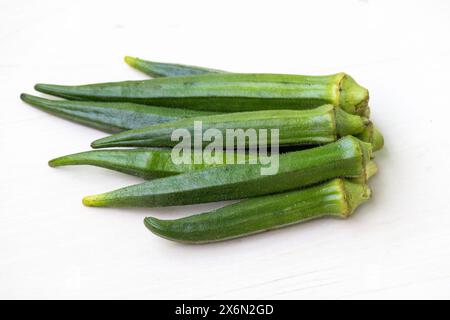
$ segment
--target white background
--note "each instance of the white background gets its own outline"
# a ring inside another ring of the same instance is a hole
[[[450,298],[450,143],[449,139],[450,95],[450,1],[444,1],[242,1],[9,1],[0,1],[0,298],[289,298]],[[158,238],[143,227],[142,219],[148,215],[169,219],[207,210],[218,205],[199,205],[186,208],[146,209],[104,209],[83,207],[80,200],[85,195],[99,193],[141,181],[136,178],[94,167],[48,168],[47,161],[53,157],[89,149],[89,143],[106,134],[48,115],[19,101],[20,92],[32,93],[35,82],[74,84],[146,78],[123,63],[123,55],[132,55],[157,61],[176,62],[235,71],[310,74],[326,74],[345,71],[370,90],[373,120],[385,135],[386,147],[375,156],[381,171],[371,182],[375,196],[348,220],[321,220],[237,240],[202,246],[182,245]]]

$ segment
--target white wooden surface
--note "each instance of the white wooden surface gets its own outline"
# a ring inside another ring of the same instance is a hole
[[[339,298],[450,298],[450,141],[449,137],[450,5],[449,1],[247,1],[47,1],[12,1],[0,0],[0,298]],[[173,218],[208,209],[213,205],[202,205],[185,208],[124,210],[87,208],[81,204],[81,196],[112,190],[141,180],[93,167],[48,168],[46,162],[53,157],[88,149],[91,141],[106,134],[62,120],[27,106],[18,99],[21,92],[32,93],[35,82],[74,84],[146,78],[123,63],[123,55],[133,55],[154,60],[192,64],[235,71],[322,74],[347,71],[370,90],[373,119],[385,135],[386,148],[375,156],[381,170],[373,180],[374,198],[347,221],[331,220],[316,221],[234,241],[198,246],[181,245],[157,238],[144,228],[142,221],[146,215]]]

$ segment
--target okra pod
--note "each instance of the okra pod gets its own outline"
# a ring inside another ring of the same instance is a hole
[[[21,99],[25,102],[40,109],[63,118],[104,131],[113,133],[155,124],[177,120],[182,118],[186,118],[214,114],[210,112],[170,108],[136,104],[132,103],[72,101],[66,100],[51,100],[27,94],[21,94]]]
[[[182,163],[178,164],[173,163],[171,156],[171,150],[137,149],[119,149],[117,150],[95,150],[68,155],[53,159],[48,162],[51,167],[55,167],[73,165],[91,165],[113,170],[147,179],[159,178],[211,167],[215,167],[226,163],[227,159],[227,153],[223,152],[221,163],[202,163],[198,164],[194,163],[195,155],[191,155],[192,160],[191,164],[186,164]],[[237,153],[233,153],[233,163],[237,163]],[[245,160],[249,161],[251,157],[257,157],[250,154],[245,156]]]
[[[335,179],[315,186],[304,189],[249,199],[208,212],[174,220],[163,220],[152,217],[144,218],[144,224],[150,231],[159,236],[174,241],[188,243],[205,243],[231,239],[274,229],[327,216],[342,218],[346,218],[351,215],[358,206],[370,198],[371,192],[367,185],[355,183],[342,179]]]
[[[125,60],[130,66],[144,73],[153,77],[161,77],[184,76],[201,74],[214,73],[228,73],[228,71],[219,70],[215,69],[211,69],[202,67],[178,64],[168,63],[164,63],[146,60],[141,59],[127,56]],[[360,113],[360,115],[370,119],[370,109],[368,106]]]
[[[207,163],[195,164],[193,160],[191,164],[177,164],[173,163],[170,150],[164,149],[158,150],[141,148],[143,149],[126,149],[104,150],[94,150],[72,154],[56,158],[49,161],[50,167],[55,167],[77,165],[90,165],[108,169],[139,177],[146,179],[151,179],[169,176],[192,171],[205,169],[209,167],[214,167],[227,164],[227,152],[222,153],[222,163]],[[377,168],[374,162],[370,161],[366,167],[366,176],[355,178],[359,181],[365,181],[376,172]],[[254,160],[258,159],[257,154],[245,154],[245,159],[246,163],[250,163]],[[237,163],[237,153],[233,153],[231,165]],[[194,153],[191,156],[192,160],[196,157]]]
[[[335,142],[311,149],[278,155],[277,170],[271,175],[262,175],[262,169],[268,166],[260,163],[251,165],[229,165],[206,169],[158,179],[127,187],[103,194],[88,196],[83,199],[83,203],[88,206],[107,207],[147,207],[170,206],[209,202],[245,198],[286,191],[318,183],[335,177],[358,177],[364,174],[366,165],[371,159],[371,146],[351,136],[347,136]]]
[[[148,179],[164,177],[177,174],[181,172],[188,172],[197,169],[203,169],[205,166],[201,164],[194,164],[190,165],[184,164],[174,164],[171,159],[171,154],[170,150],[132,149],[134,150],[97,150],[78,153],[57,158],[49,161],[50,167],[56,167],[70,165],[91,165],[105,168],[132,175]]]
[[[279,146],[300,145],[313,145],[324,144],[336,141],[339,137],[358,134],[364,131],[365,127],[369,124],[369,120],[356,115],[352,115],[332,105],[326,105],[310,110],[276,110],[230,113],[190,118],[131,130],[96,140],[90,145],[94,148],[123,147],[172,147],[178,144],[178,140],[172,140],[172,134],[175,130],[186,129],[193,137],[196,130],[203,134],[211,128],[221,133],[222,143],[225,148],[228,130],[241,130],[254,133],[253,140],[257,140],[260,128],[269,131],[273,129],[278,130],[279,140]],[[203,146],[207,145],[210,141],[204,141]],[[250,138],[244,141],[249,144]],[[259,141],[253,141],[255,146]]]
[[[332,104],[352,114],[364,114],[369,98],[368,91],[353,80],[349,75],[342,73],[325,76],[313,76],[270,74],[240,74],[236,73],[214,74],[209,73],[200,75],[158,78],[146,80],[105,83],[76,86],[69,86],[46,84],[36,84],[35,89],[41,92],[65,98],[79,100],[106,101],[122,101],[163,106],[222,112],[236,112],[260,110],[287,109],[310,109],[326,104]]]
[[[134,57],[126,56],[124,59],[127,64],[136,69],[152,77],[161,77],[184,76],[212,73],[226,73],[225,71],[201,67],[179,64],[157,62],[145,60]]]

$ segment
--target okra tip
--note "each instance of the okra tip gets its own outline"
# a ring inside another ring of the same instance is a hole
[[[60,89],[64,89],[64,86],[48,84],[39,83],[34,86],[34,88],[35,90],[42,93],[50,94],[54,95],[59,92],[62,90]]]
[[[78,164],[83,164],[83,162],[78,159],[80,157],[77,157],[79,154],[75,154],[71,155],[63,156],[52,159],[48,161],[48,165],[51,167],[57,167],[69,165]],[[79,155],[83,154],[84,153],[79,153],[81,154]]]
[[[107,163],[110,163],[111,158],[109,156],[108,151],[104,151],[106,152],[95,150],[71,154],[51,159],[48,163],[50,167],[55,167],[71,165],[99,165]]]
[[[92,195],[86,196],[82,199],[82,203],[86,206],[93,207],[100,207],[104,206],[102,201],[103,197],[102,194],[97,194],[99,195]]]
[[[161,230],[165,229],[161,227],[164,222],[164,220],[162,220],[152,217],[145,217],[144,219],[144,223],[145,227],[151,231],[153,233],[160,236],[164,237],[163,232],[162,234]]]
[[[40,108],[50,108],[51,103],[56,101],[58,100],[51,100],[36,96],[25,93],[21,93],[20,95],[20,99],[26,103],[33,106]]]
[[[121,207],[126,206],[127,203],[123,202],[121,198],[121,193],[124,188],[113,191],[104,193],[85,196],[82,200],[82,202],[85,206],[92,207]]]
[[[106,136],[108,137],[98,139],[92,142],[91,142],[90,146],[95,149],[102,148],[112,147],[116,146],[120,146],[120,140],[118,141],[114,138],[116,138],[115,135],[111,135],[113,136]]]
[[[95,149],[102,148],[114,147],[127,146],[131,146],[129,144],[139,140],[135,138],[137,133],[141,131],[141,128],[134,129],[115,134],[104,137],[91,142],[90,146]]]
[[[61,165],[62,165],[64,164],[60,164],[60,162],[59,158],[55,158],[57,159],[53,159],[48,161],[48,165],[51,167],[57,167]]]
[[[189,236],[185,235],[180,235],[180,233],[177,229],[176,224],[177,226],[177,220],[163,220],[152,217],[145,217],[144,220],[144,224],[146,228],[156,235],[163,238],[174,241],[189,244],[199,244],[207,242],[212,242],[207,240],[206,241],[197,239],[189,239]]]
[[[20,95],[20,99],[23,101],[28,103],[29,102],[29,98],[33,96],[30,95],[25,93],[21,93]]]
[[[20,95],[20,99],[24,102],[30,105],[35,106],[40,106],[39,100],[43,99],[32,95],[30,95],[25,93],[21,93]]]
[[[131,67],[137,70],[149,75],[153,77],[157,77],[161,76],[157,71],[153,72],[152,68],[150,67],[154,64],[150,61],[148,61],[137,58],[138,57],[124,56],[124,61]]]
[[[137,63],[139,60],[138,58],[129,56],[125,56],[124,59],[125,62],[132,67],[135,67]]]

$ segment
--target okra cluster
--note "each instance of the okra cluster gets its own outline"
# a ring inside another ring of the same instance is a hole
[[[101,207],[157,207],[183,205],[237,199],[241,201],[216,210],[173,220],[148,217],[144,219],[145,226],[156,235],[179,242],[200,243],[219,241],[261,232],[325,216],[345,218],[351,215],[357,207],[372,196],[367,180],[377,171],[373,153],[383,148],[383,137],[370,119],[369,92],[346,73],[318,76],[271,74],[246,74],[178,64],[154,62],[126,56],[125,61],[131,66],[149,75],[153,79],[72,86],[37,84],[35,90],[61,98],[57,100],[22,94],[21,100],[51,114],[113,134],[91,143],[92,150],[60,157],[49,161],[51,167],[71,165],[93,165],[140,177],[147,181],[101,194],[84,197],[83,202],[86,206]],[[229,130],[241,130],[245,132],[261,132],[265,130],[276,133],[276,140],[243,140],[244,149],[224,147]],[[194,136],[210,134],[210,139],[184,148],[182,162],[174,159],[179,142],[173,136],[180,132]],[[269,154],[277,157],[276,169],[265,175],[265,164],[257,160],[261,155],[248,152],[253,146],[259,152],[268,146],[277,148]],[[207,148],[210,152],[212,161],[204,161]],[[211,147],[212,137],[222,142]]]

